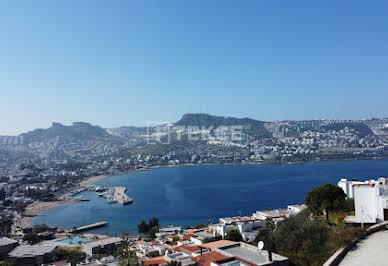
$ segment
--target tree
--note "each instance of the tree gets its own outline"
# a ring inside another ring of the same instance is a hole
[[[8,236],[11,232],[11,230],[13,222],[11,218],[3,215],[1,216],[0,217],[0,235],[3,236]]]
[[[264,221],[266,222],[266,227],[271,230],[272,230],[276,229],[276,225],[274,220],[272,218],[268,218]]]
[[[149,229],[148,225],[144,222],[146,221],[142,221],[138,226],[138,232],[141,233],[147,233]]]
[[[226,240],[235,241],[237,242],[242,241],[242,236],[238,230],[237,229],[233,229],[231,230],[226,234],[225,238]]]
[[[180,266],[183,264],[181,262],[174,260],[168,262],[167,261],[166,266]]]
[[[78,261],[86,257],[86,254],[83,252],[79,250],[75,249],[65,249],[63,248],[59,250],[59,256],[68,262],[70,262],[71,266],[76,266]]]
[[[255,246],[260,241],[264,241],[264,249],[289,257],[291,261],[297,265],[322,265],[320,258],[325,258],[327,250],[327,244],[330,234],[330,228],[321,220],[317,219],[311,220],[307,211],[304,211],[296,215],[286,219],[280,223],[275,231],[268,230],[259,233],[254,242]],[[329,251],[329,257],[331,252]]]
[[[158,218],[153,217],[149,222],[149,228],[155,227],[159,227],[159,222]]]
[[[135,266],[139,265],[138,259],[135,253],[129,249],[130,242],[129,242],[127,238],[124,243],[121,245],[119,247],[117,253],[118,251],[118,266]]]
[[[30,234],[25,234],[23,237],[23,241],[27,241],[30,244],[35,244],[39,242],[39,238],[37,234],[32,233]]]
[[[27,205],[26,203],[19,201],[18,201],[14,203],[14,207],[15,211],[16,211],[21,214],[25,209],[25,208]]]
[[[346,195],[341,188],[332,184],[325,184],[314,189],[308,193],[305,200],[309,210],[311,213],[318,215],[322,213],[325,215],[327,223],[329,224],[329,212],[330,212],[344,208]]]
[[[141,233],[147,233],[149,234],[151,238],[155,238],[155,233],[159,231],[159,221],[157,218],[153,217],[154,218],[150,219],[148,224],[144,221],[141,222],[138,226],[138,232]]]
[[[118,260],[118,265],[121,266],[134,266],[139,265],[139,263],[135,253],[133,251],[127,250],[129,251],[124,251],[119,255]]]
[[[157,226],[155,226],[151,228],[148,232],[150,238],[154,239],[156,237],[156,233],[159,232],[159,227]]]
[[[4,189],[2,189],[4,188],[0,189],[0,200],[3,201],[5,200],[6,193]]]

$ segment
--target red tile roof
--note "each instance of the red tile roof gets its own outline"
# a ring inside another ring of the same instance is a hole
[[[157,240],[153,240],[152,242],[151,240],[151,245],[158,245],[161,243]]]
[[[186,251],[190,253],[195,252],[196,252],[200,251],[200,247],[198,246],[180,245],[182,246],[179,246],[179,250],[182,251]]]
[[[211,252],[206,253],[199,256],[193,257],[192,260],[199,264],[203,266],[210,266],[211,264],[211,262],[216,262],[214,261],[222,260],[227,258],[229,257],[215,251],[211,251]]]
[[[191,236],[192,237],[198,236],[197,235],[190,233],[188,234],[183,236],[182,239],[185,240],[190,240]]]
[[[226,240],[221,240],[217,241],[211,242],[205,244],[199,245],[204,248],[212,249],[224,246],[232,245],[233,244],[237,244],[237,242]]]
[[[163,256],[158,256],[160,257],[155,257],[150,259],[144,260],[143,263],[145,265],[155,265],[166,264],[167,262],[164,258]]]
[[[179,236],[175,234],[176,235],[167,235],[166,238],[168,238],[172,239],[178,237],[179,239]]]

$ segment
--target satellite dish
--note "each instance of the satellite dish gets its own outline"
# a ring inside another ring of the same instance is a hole
[[[264,247],[264,242],[263,241],[259,241],[257,246],[259,250],[262,250]]]

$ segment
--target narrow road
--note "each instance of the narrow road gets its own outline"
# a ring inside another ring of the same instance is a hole
[[[339,265],[342,266],[364,266],[368,265],[379,266],[387,266],[388,264],[388,230],[379,232],[373,234],[362,241],[356,246],[356,249],[349,252]]]

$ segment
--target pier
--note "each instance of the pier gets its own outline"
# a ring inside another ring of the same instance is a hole
[[[70,231],[74,233],[78,232],[85,231],[97,228],[102,227],[108,224],[108,222],[104,221],[100,222],[98,222],[91,224],[75,228]]]
[[[115,187],[92,187],[91,189],[96,192],[99,192],[98,196],[106,199],[108,203],[116,203],[121,204],[123,205],[132,203],[134,200],[125,193],[127,189],[124,187],[119,186]]]
[[[129,204],[133,202],[133,199],[131,198],[125,193],[126,189],[125,187],[114,187],[114,191],[113,196],[114,200],[116,200],[118,204],[123,204],[121,205]]]

